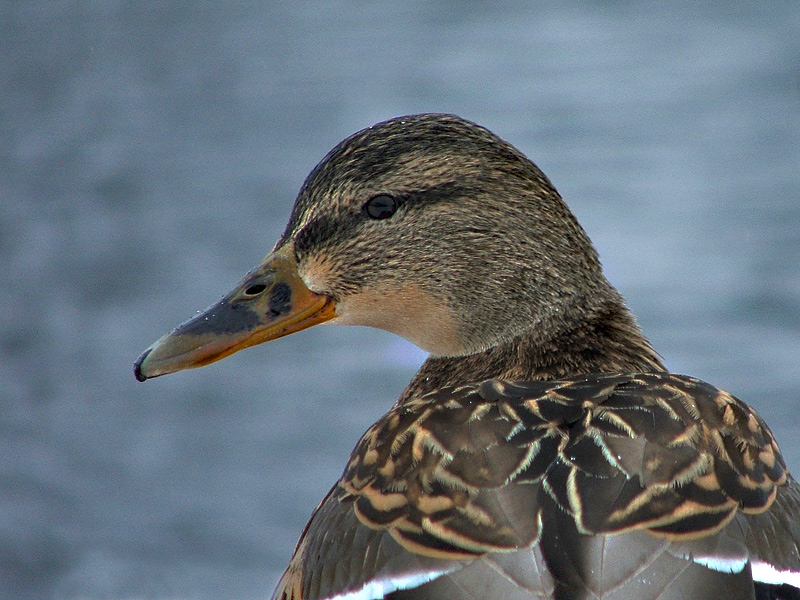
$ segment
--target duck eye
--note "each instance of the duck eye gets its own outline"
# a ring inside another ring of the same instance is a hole
[[[396,211],[398,207],[398,203],[396,199],[388,195],[382,194],[372,197],[364,206],[364,210],[371,219],[381,220],[391,217]]]

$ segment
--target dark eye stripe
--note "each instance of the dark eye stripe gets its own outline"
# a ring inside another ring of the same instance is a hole
[[[394,197],[384,194],[380,194],[370,199],[364,206],[364,210],[369,217],[373,219],[380,220],[391,217],[396,211],[398,207],[398,202]]]

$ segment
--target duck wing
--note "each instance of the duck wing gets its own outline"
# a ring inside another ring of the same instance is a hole
[[[703,598],[754,599],[754,578],[764,598],[791,597],[800,574],[800,487],[790,478],[771,431],[751,408],[727,393],[697,379],[664,373],[587,375],[558,381],[513,383],[496,380],[434,392],[398,405],[365,433],[353,453],[343,475],[312,516],[273,598],[307,600],[326,598],[483,599],[487,597],[519,598],[666,599]]]

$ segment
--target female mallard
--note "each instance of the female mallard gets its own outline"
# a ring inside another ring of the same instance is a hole
[[[140,380],[210,363],[247,347],[324,322],[373,326],[400,334],[431,354],[391,410],[362,436],[340,479],[312,515],[273,599],[474,599],[478,598],[707,599],[800,598],[800,488],[788,473],[770,430],[753,409],[725,392],[693,378],[668,373],[604,273],[588,238],[544,174],[520,152],[482,127],[453,116],[427,114],[393,119],[356,133],[335,147],[309,175],[299,194],[286,229],[270,255],[221,301],[160,339],[136,361],[135,376]]]

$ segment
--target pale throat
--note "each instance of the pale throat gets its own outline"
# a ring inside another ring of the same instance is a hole
[[[330,323],[344,325],[363,325],[385,330],[399,335],[434,356],[451,356],[463,354],[465,349],[464,343],[458,333],[458,328],[450,307],[443,301],[410,284],[383,290],[379,288],[369,289],[342,299],[336,305],[336,318]]]
[[[335,325],[356,325],[373,327],[397,334],[434,356],[451,356],[463,354],[465,346],[458,332],[457,323],[450,308],[445,300],[410,283],[379,284],[345,296],[336,301],[336,317],[327,323]],[[300,276],[310,290],[323,294],[332,288],[328,278],[330,270],[323,261],[307,260],[299,269]]]

